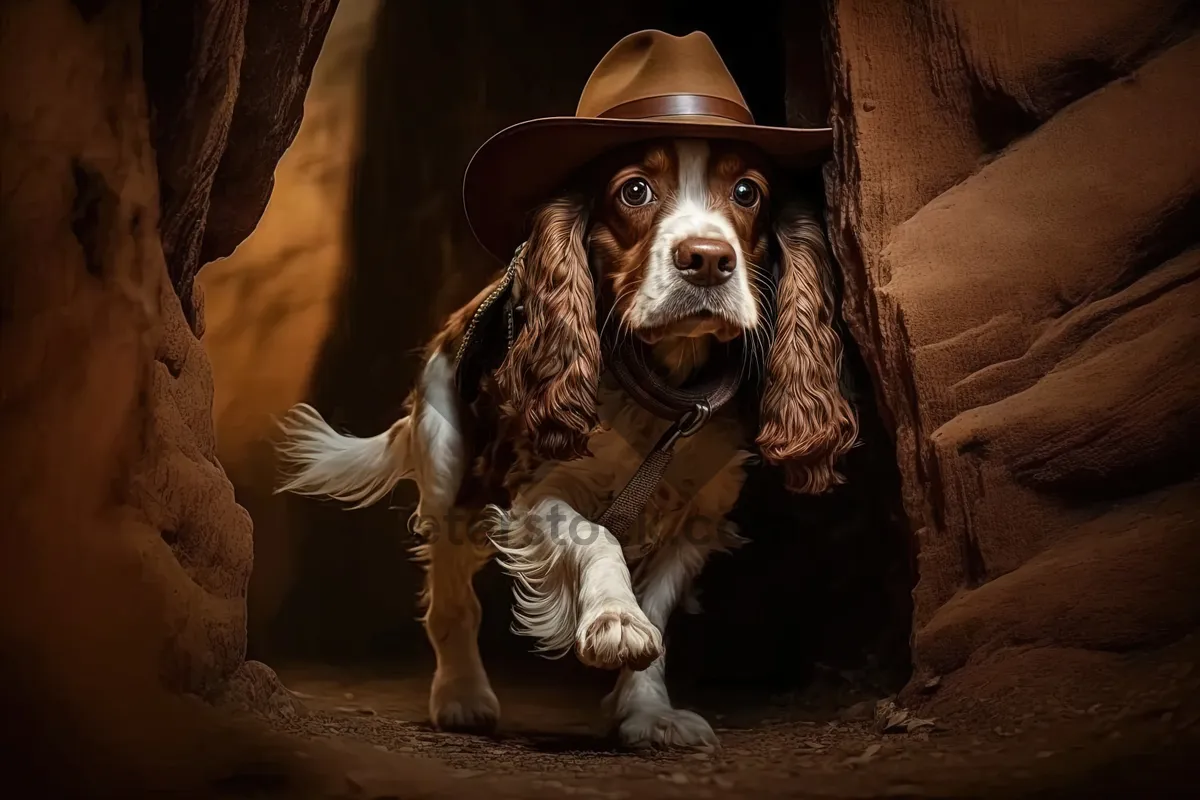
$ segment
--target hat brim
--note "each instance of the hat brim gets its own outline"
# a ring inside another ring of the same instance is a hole
[[[463,197],[466,217],[481,246],[504,263],[525,238],[529,213],[552,196],[576,170],[613,148],[655,138],[707,138],[745,142],[756,146],[781,167],[795,170],[820,163],[827,156],[832,140],[831,128],[790,128],[746,125],[713,121],[600,119],[575,117],[551,117],[527,121],[508,127],[487,140],[473,155],[464,175]]]

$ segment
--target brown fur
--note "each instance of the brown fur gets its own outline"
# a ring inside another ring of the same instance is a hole
[[[535,451],[546,459],[569,460],[590,455],[587,442],[597,425],[596,394],[601,368],[601,355],[592,278],[583,241],[587,225],[586,207],[582,197],[568,196],[549,202],[536,212],[523,267],[516,276],[517,290],[525,308],[525,324],[496,375],[497,384],[523,425]]]
[[[781,268],[777,294],[776,331],[770,354],[761,408],[760,430],[757,441],[767,461],[785,468],[788,489],[795,492],[822,493],[845,480],[835,469],[837,459],[852,447],[857,437],[857,420],[839,385],[842,351],[841,343],[832,326],[833,306],[828,249],[818,218],[807,208],[796,203],[783,209],[776,220],[775,231],[780,248]]]

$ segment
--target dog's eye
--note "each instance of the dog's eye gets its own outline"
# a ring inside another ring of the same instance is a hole
[[[757,202],[759,198],[759,190],[757,185],[753,181],[746,179],[742,179],[737,182],[734,187],[732,193],[732,197],[737,204],[745,208],[753,207]]]
[[[653,193],[647,181],[641,178],[632,178],[624,183],[620,190],[620,197],[623,203],[631,207],[640,207],[648,204],[653,198]]]

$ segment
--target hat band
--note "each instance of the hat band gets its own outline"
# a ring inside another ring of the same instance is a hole
[[[698,116],[719,117],[741,124],[754,125],[754,119],[748,109],[738,103],[722,98],[704,95],[680,94],[671,94],[643,98],[619,104],[597,115],[598,118],[634,119],[646,119],[660,117],[687,116]]]

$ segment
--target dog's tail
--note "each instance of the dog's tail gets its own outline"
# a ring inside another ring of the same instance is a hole
[[[412,454],[412,416],[402,418],[381,434],[367,439],[341,434],[334,430],[312,406],[300,404],[293,407],[278,424],[285,437],[276,447],[284,479],[275,493],[288,492],[312,496],[322,496],[354,504],[353,509],[369,506],[384,498],[400,480],[413,477]]]

